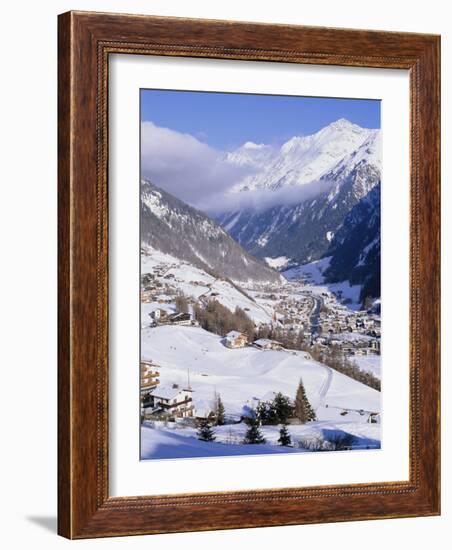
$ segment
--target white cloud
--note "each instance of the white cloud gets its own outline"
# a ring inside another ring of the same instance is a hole
[[[237,192],[230,191],[246,177],[258,171],[258,165],[250,163],[240,164],[229,160],[226,152],[216,150],[192,135],[157,126],[149,120],[141,124],[141,152],[142,174],[155,184],[194,207],[214,215],[226,211],[250,208],[260,211],[274,206],[295,204],[304,200],[312,198],[322,192],[328,190],[331,184],[326,181],[318,181],[300,186],[284,187],[277,191],[267,189]]]
[[[191,135],[178,132],[170,129],[157,126],[150,121],[146,121],[141,124],[141,152],[142,174],[154,183],[187,203],[200,208],[211,203],[211,199],[221,195],[236,184],[244,177],[250,174],[250,168],[233,164],[227,161],[224,152],[216,150]]]
[[[259,212],[278,206],[291,206],[306,200],[312,199],[322,193],[331,190],[333,183],[325,179],[316,181],[300,186],[290,186],[284,187],[276,191],[269,189],[257,189],[249,191],[233,192],[226,192],[219,196],[204,207],[205,209],[213,214],[219,214],[226,211],[232,211],[249,209]]]

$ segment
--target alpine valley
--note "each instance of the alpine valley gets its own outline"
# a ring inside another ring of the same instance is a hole
[[[269,146],[247,143],[229,156],[231,162],[252,165],[256,171],[232,191],[244,197],[236,203],[249,204],[250,195],[257,195],[254,203],[258,205],[259,193],[263,191],[267,200],[270,193],[274,195],[271,206],[263,209],[256,207],[232,210],[221,214],[216,218],[235,240],[256,257],[265,258],[268,263],[281,271],[328,257],[330,261],[323,274],[326,283],[336,283],[347,280],[354,285],[361,285],[359,300],[363,303],[380,297],[380,209],[381,141],[380,130],[362,128],[341,118],[310,137],[294,137],[275,150]]]
[[[157,174],[145,173],[141,183],[141,341],[140,350],[141,459],[174,458],[367,449],[381,448],[380,315],[380,237],[381,139],[379,130],[362,128],[342,118],[309,136],[295,136],[279,146],[247,142],[234,151],[221,153],[221,162],[242,174],[213,201],[205,201],[201,211],[165,190]],[[174,188],[186,191],[190,183],[186,169]]]

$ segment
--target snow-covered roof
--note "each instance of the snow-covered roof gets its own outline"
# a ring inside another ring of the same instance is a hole
[[[179,393],[183,392],[191,392],[191,389],[182,388],[178,387],[179,388],[174,388],[170,386],[160,386],[154,391],[152,395],[159,398],[166,399],[172,399],[176,397]]]
[[[267,338],[262,338],[257,340],[253,343],[259,346],[263,346],[272,344],[277,345],[281,345],[281,343],[274,340],[266,339]]]
[[[245,336],[244,334],[238,331],[233,330],[228,333],[227,332],[226,338],[231,339],[233,339],[241,336]]]
[[[201,418],[207,418],[213,411],[212,405],[209,401],[205,400],[198,400],[200,401],[196,401],[195,406],[194,413],[196,417]]]

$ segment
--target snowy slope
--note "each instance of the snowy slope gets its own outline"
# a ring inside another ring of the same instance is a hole
[[[219,426],[215,428],[216,441],[212,442],[198,441],[195,428],[182,428],[176,425],[166,427],[144,423],[141,429],[141,459],[148,459],[212,457],[250,455],[258,455],[286,453],[302,453],[307,451],[299,444],[318,438],[327,439],[333,435],[346,433],[354,436],[355,440],[353,445],[354,449],[380,448],[380,426],[376,424],[371,424],[349,421],[325,422],[312,423],[305,425],[290,425],[289,430],[294,447],[282,447],[278,445],[279,432],[280,426],[261,426],[261,431],[265,438],[267,443],[262,445],[241,445],[246,429],[244,423],[233,425]]]
[[[261,426],[267,442],[264,446],[241,445],[246,429],[245,423],[231,424],[215,428],[216,441],[211,443],[197,441],[195,428],[181,423],[170,423],[156,422],[143,424],[141,455],[142,459],[277,453],[282,452],[305,452],[298,443],[318,437],[326,439],[337,433],[355,435],[354,448],[380,448],[380,425],[367,423],[369,413],[380,413],[380,393],[319,363],[305,358],[304,352],[278,351],[264,351],[249,347],[238,349],[229,349],[224,346],[220,337],[195,327],[162,327],[142,329],[142,358],[154,361],[159,367],[161,383],[165,385],[178,384],[185,388],[189,382],[192,389],[194,406],[203,409],[206,404],[212,404],[216,394],[221,395],[227,418],[239,420],[241,416],[257,406],[260,400],[270,400],[278,390],[293,399],[301,377],[309,399],[317,414],[317,421],[302,425],[290,425],[289,430],[295,448],[283,449],[277,446],[279,426]]]
[[[274,151],[266,145],[246,144],[229,156],[229,160],[238,164],[249,164],[262,168],[259,172],[244,179],[233,191],[238,191],[262,189],[269,189],[276,190],[284,186],[297,185],[304,185],[317,180],[330,171],[343,159],[355,151],[378,131],[362,128],[345,119],[340,119],[310,136],[295,136],[282,145],[279,151]],[[255,153],[259,151],[259,158]]]
[[[262,323],[267,323],[271,321],[272,311],[259,304],[250,296],[241,291],[229,281],[207,273],[203,270],[187,262],[183,262],[175,257],[145,246],[146,253],[141,255],[141,275],[152,272],[155,267],[165,267],[164,276],[175,276],[170,282],[186,296],[196,299],[213,297],[232,312],[238,307],[244,309],[249,317],[257,324]],[[142,323],[149,322],[149,313],[162,305],[155,303],[153,304],[142,304]],[[166,305],[163,309],[174,311],[174,306]],[[159,279],[163,282],[167,281],[163,278]]]
[[[142,243],[164,253],[171,254],[179,259],[215,273],[219,276],[226,277],[243,282],[253,280],[259,282],[276,282],[280,281],[280,276],[265,263],[246,252],[217,222],[146,180],[141,180],[141,209],[140,232]]]
[[[280,391],[293,399],[300,377],[302,378],[309,400],[316,409],[319,420],[341,420],[340,412],[341,408],[380,412],[380,393],[354,380],[334,371],[314,361],[305,359],[303,352],[264,351],[251,347],[230,350],[223,345],[221,337],[195,327],[162,327],[142,329],[142,358],[154,360],[160,367],[162,384],[176,384],[186,385],[189,370],[194,402],[212,401],[216,392],[220,393],[226,409],[227,414],[240,417],[248,407],[254,407],[259,401],[268,399],[272,392]],[[328,385],[326,396],[322,392],[327,381]]]
[[[248,166],[259,169],[263,169],[274,159],[277,154],[277,149],[276,149],[270,145],[262,144],[257,144],[253,142],[247,142],[233,152],[227,153],[226,158],[228,162],[243,166]]]

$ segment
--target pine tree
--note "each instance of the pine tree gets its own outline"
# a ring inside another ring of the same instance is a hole
[[[220,395],[218,395],[216,401],[216,425],[220,426],[225,424],[225,409]]]
[[[216,438],[212,429],[208,421],[207,420],[203,420],[200,425],[197,432],[198,439],[202,441],[210,442],[215,440]]]
[[[278,444],[279,442],[281,446],[289,446],[292,444],[291,437],[286,424],[283,424],[279,432],[280,436],[278,440]]]
[[[314,411],[308,400],[302,380],[301,378],[299,384],[297,391],[295,399],[295,407],[294,411],[295,415],[299,420],[303,424],[309,421],[316,420],[316,416]]]
[[[279,423],[279,421],[276,410],[274,406],[274,402],[260,402],[256,409],[257,420],[258,419],[261,425],[275,425]]]
[[[293,412],[293,408],[289,398],[285,396],[279,391],[275,396],[273,403],[273,405],[277,419],[277,422],[280,423],[285,424],[290,417],[292,416]]]
[[[249,426],[244,438],[243,443],[246,444],[262,444],[266,442],[264,437],[259,428],[259,423],[257,419],[250,419],[248,422]]]

